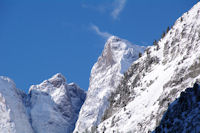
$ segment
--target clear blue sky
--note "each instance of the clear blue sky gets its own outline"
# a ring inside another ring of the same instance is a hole
[[[0,0],[0,75],[8,76],[15,81],[17,87],[27,92],[31,84],[38,84],[56,73],[60,72],[66,77],[68,82],[75,82],[81,87],[87,90],[89,82],[90,71],[93,65],[96,61],[102,50],[107,36],[111,34],[126,39],[135,44],[142,45],[152,45],[153,39],[159,39],[162,33],[169,25],[173,25],[176,19],[193,6],[198,0],[112,0],[31,0]]]

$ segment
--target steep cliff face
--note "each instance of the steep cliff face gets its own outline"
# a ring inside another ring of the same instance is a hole
[[[25,97],[26,99],[26,94],[16,88],[14,82],[10,79],[9,78],[0,76],[0,133],[33,133],[33,131],[30,123],[29,122],[29,118],[27,114],[28,114],[25,107],[24,102]]]
[[[127,41],[114,36],[113,36],[108,39],[108,40],[105,45],[104,49],[101,55],[98,59],[98,60],[93,67],[91,72],[90,81],[90,85],[87,93],[87,97],[85,102],[81,109],[79,116],[79,118],[76,124],[76,127],[74,132],[84,132],[88,127],[88,129],[99,124],[102,120],[102,117],[105,110],[108,107],[109,103],[108,99],[111,93],[118,85],[120,81],[123,74],[138,57],[139,53],[144,51],[144,47],[139,46],[135,45],[132,45]]]
[[[186,13],[176,21],[174,25],[158,43],[157,45],[148,48],[141,58],[134,62],[126,73],[125,73],[123,78],[116,90],[110,97],[110,103],[109,107],[104,115],[107,120],[103,121],[98,127],[98,131],[103,132],[109,133],[114,131],[121,132],[149,132],[154,130],[159,124],[164,113],[167,109],[169,104],[177,98],[180,94],[184,90],[192,85],[196,80],[200,78],[200,3],[197,3],[191,10]]]
[[[76,85],[77,84],[72,83],[68,85],[67,83],[66,85],[66,80],[63,75],[59,74],[55,74],[51,79],[46,80],[39,85],[35,85],[30,88],[30,111],[31,121],[33,128],[36,133],[42,133],[46,132],[51,133],[70,133],[73,131],[75,123],[78,117],[78,113],[80,109],[80,108],[84,101],[86,96],[85,92]]]

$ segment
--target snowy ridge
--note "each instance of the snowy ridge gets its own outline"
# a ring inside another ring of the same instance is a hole
[[[150,132],[154,130],[159,124],[164,113],[167,109],[169,104],[177,98],[184,89],[190,87],[196,80],[200,78],[200,17],[200,1],[193,8],[178,19],[170,31],[159,41],[157,46],[153,46],[148,48],[141,58],[134,62],[127,72],[125,74],[122,81],[116,91],[112,94],[110,106],[106,112],[110,113],[107,120],[103,121],[98,127],[98,131],[108,133],[113,132],[117,132],[121,133],[128,132],[138,133],[145,132]]]
[[[108,99],[111,93],[118,85],[124,72],[129,68],[133,61],[134,61],[138,58],[139,52],[143,53],[144,49],[144,47],[139,46],[130,44],[127,40],[123,40],[115,36],[111,36],[106,43],[103,51],[97,62],[93,67],[91,71],[90,81],[90,85],[88,91],[86,100],[82,107],[80,112],[79,114],[79,118],[76,124],[76,128],[75,128],[74,132],[83,132],[87,129],[88,129],[97,125],[101,122],[103,114],[106,108],[108,107],[109,103]]]
[[[78,118],[78,114],[81,107],[86,97],[86,93],[79,86],[74,83],[67,84],[65,78],[62,74],[58,73],[51,78],[43,82],[39,85],[32,85],[29,91],[29,94],[26,94],[20,90],[16,88],[13,81],[6,77],[0,77],[0,115],[1,113],[0,122],[0,133],[46,133],[44,132],[53,133],[71,133],[75,127],[75,123]]]
[[[14,82],[10,79],[6,77],[0,76],[0,133],[33,133],[33,131],[30,123],[29,122],[29,118],[26,111],[25,107],[23,103],[23,96],[24,96],[23,92],[22,92],[16,88]]]

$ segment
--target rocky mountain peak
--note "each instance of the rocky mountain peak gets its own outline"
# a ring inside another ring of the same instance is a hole
[[[55,74],[54,76],[51,76],[53,77],[48,80],[50,81],[54,81],[58,80],[56,81],[66,82],[66,78],[60,73]]]
[[[45,132],[52,133],[58,132],[61,133],[72,132],[74,128],[76,120],[77,120],[80,108],[85,100],[86,94],[84,90],[83,90],[74,83],[68,84],[66,83],[66,79],[62,74],[58,73],[53,76],[49,79],[44,81],[40,84],[31,86],[29,93],[30,97],[30,110],[32,125],[34,129],[37,133],[41,133]]]
[[[116,42],[120,41],[122,40],[118,37],[116,36],[112,36],[108,38],[107,42],[111,42],[109,43]]]
[[[48,80],[53,86],[58,87],[62,84],[65,83],[66,83],[66,78],[60,73],[55,74],[52,78],[51,78]]]
[[[32,90],[37,90],[38,92],[42,91],[43,92],[49,93],[49,94],[61,89],[66,90],[67,85],[66,87],[67,82],[66,84],[66,79],[61,73],[57,73],[47,80],[45,80],[41,83],[38,85],[32,85],[29,90],[29,94]]]
[[[126,40],[118,38],[120,37],[115,36],[111,36],[107,41],[105,45],[104,49],[101,56],[100,55],[99,61],[102,65],[103,62],[106,64],[112,65],[116,63],[120,63],[121,60],[123,60],[123,58],[129,58],[125,56],[128,55],[136,55],[138,51],[143,52],[144,48],[139,47],[141,46],[133,45],[129,42]],[[131,58],[135,58],[137,57],[133,57]]]
[[[90,128],[97,125],[101,122],[103,113],[107,107],[109,102],[108,99],[112,91],[114,91],[118,85],[123,74],[130,66],[136,59],[138,59],[139,52],[143,53],[145,47],[130,44],[129,42],[121,39],[115,36],[111,36],[107,41],[105,45],[104,49],[101,55],[98,59],[98,60],[93,67],[91,71],[90,81],[90,85],[88,91],[86,100],[80,111],[79,116],[79,118],[76,124],[76,128],[74,132],[78,131],[79,132],[84,132],[86,128]]]

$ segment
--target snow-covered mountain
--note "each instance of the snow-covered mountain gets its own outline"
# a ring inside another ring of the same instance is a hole
[[[58,73],[51,78],[45,81],[38,85],[35,85],[31,86],[29,93],[30,93],[30,113],[32,126],[35,132],[38,133],[70,133],[73,131],[76,120],[77,120],[79,111],[84,101],[86,96],[85,92],[76,85],[77,84],[72,83],[68,85],[64,76],[59,73]]]
[[[70,133],[74,130],[75,124],[78,118],[78,114],[81,107],[86,97],[86,93],[81,89],[74,83],[67,84],[64,76],[59,73],[51,78],[45,81],[38,85],[34,85],[30,87],[29,94],[24,93],[16,88],[14,82],[8,78],[4,77],[0,77],[0,133]]]
[[[111,36],[106,43],[103,51],[97,62],[96,62],[91,71],[90,82],[89,88],[87,93],[87,97],[85,102],[83,105],[79,114],[79,118],[76,124],[76,128],[75,128],[74,132],[84,132],[86,129],[93,128],[97,125],[102,121],[102,117],[106,108],[108,107],[109,103],[108,98],[109,98],[112,91],[118,86],[120,81],[123,74],[138,57],[139,53],[143,53],[144,49],[144,47],[139,46],[130,44],[127,40],[123,40],[115,36]]]
[[[18,89],[16,87],[13,81],[10,79],[6,77],[2,77],[1,75],[0,80],[0,133],[33,133],[33,131],[30,123],[29,122],[29,116],[24,105],[24,99],[26,98],[26,94],[21,91]]]
[[[147,48],[144,53],[144,47],[131,44],[127,41],[114,36],[110,37],[106,43],[103,52],[91,70],[90,83],[87,95],[79,86],[74,83],[67,84],[66,79],[62,74],[58,73],[51,78],[42,82],[41,84],[31,86],[28,95],[17,88],[12,80],[6,77],[0,76],[0,133],[81,133],[86,132],[97,133],[146,133],[153,132],[157,133],[164,132],[200,132],[200,39],[200,1],[193,8],[181,16],[175,23],[171,29],[167,31],[155,45]],[[140,58],[141,52],[143,54]]]
[[[176,21],[174,25],[158,43],[154,46],[148,47],[142,57],[135,61],[129,69],[125,74],[120,84],[110,98],[110,103],[109,107],[104,115],[105,120],[98,125],[98,131],[108,133],[114,132],[123,133],[127,132],[140,133],[145,133],[153,131],[159,125],[164,113],[168,109],[168,105],[175,101],[185,89],[192,86],[196,80],[200,80],[200,1],[189,11],[184,14]]]

